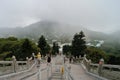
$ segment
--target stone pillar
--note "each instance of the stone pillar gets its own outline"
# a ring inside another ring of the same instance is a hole
[[[35,53],[32,53],[33,59],[35,63]]]
[[[50,67],[48,62],[47,69],[47,80],[49,80],[49,67]]]
[[[86,55],[84,55],[83,60],[85,67],[87,67]]]
[[[41,67],[38,67],[38,80],[41,80]]]
[[[90,63],[91,65],[91,60],[89,60],[87,66],[88,72],[89,72],[91,68]]]
[[[30,66],[29,62],[30,64],[29,60],[28,56],[27,58],[26,56],[27,64],[27,68],[28,70]]]
[[[100,58],[98,69],[98,73],[100,77],[102,74],[102,72],[104,61],[103,57],[101,60]]]
[[[16,58],[13,54],[12,58],[13,64],[12,63],[13,71],[14,72],[16,72],[16,66],[17,68],[16,63]]]

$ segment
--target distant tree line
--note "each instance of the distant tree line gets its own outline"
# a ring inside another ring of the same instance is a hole
[[[30,57],[28,58],[32,57],[32,53],[35,53],[36,56],[38,52],[40,52],[42,56],[46,56],[48,54],[52,55],[52,54],[54,55],[55,53],[59,53],[59,47],[57,43],[57,46],[54,42],[53,45],[53,47],[50,47],[50,46],[47,42],[44,36],[42,35],[39,39],[37,43],[37,44],[26,38],[24,39],[19,39],[15,37],[4,38],[0,38],[0,60],[11,60],[11,59],[13,55],[16,56],[17,61],[18,60],[26,60],[26,57]]]
[[[53,42],[53,46],[50,46],[47,42],[47,41],[43,35],[38,39],[38,40],[37,44],[26,38],[24,39],[19,39],[14,37],[4,38],[0,38],[0,60],[11,60],[11,58],[13,55],[16,56],[17,60],[26,60],[26,57],[31,57],[33,52],[36,54],[39,52],[40,52],[42,56],[46,56],[47,54],[54,55],[57,53],[59,53],[59,45],[55,42]],[[75,58],[81,56],[83,57],[85,53],[87,56],[87,58],[93,60],[91,61],[97,64],[102,57],[105,61],[105,63],[112,64],[119,64],[120,66],[120,56],[119,52],[120,50],[120,46],[117,42],[117,44],[113,43],[112,45],[108,44],[104,44],[101,48],[90,47],[86,46],[86,44],[85,35],[83,31],[80,32],[75,34],[71,43],[73,45],[64,45],[63,48],[63,54],[71,56],[74,56]]]

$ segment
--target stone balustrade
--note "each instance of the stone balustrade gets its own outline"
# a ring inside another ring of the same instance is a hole
[[[30,67],[33,63],[33,61],[29,59],[28,59],[25,61],[17,61],[15,57],[12,57],[12,61],[0,61],[0,75],[11,74],[9,73],[14,73],[25,70],[29,69]]]
[[[102,59],[101,58],[98,64],[93,64],[90,59],[89,61],[86,57],[87,56],[84,56],[83,61],[83,63],[87,71],[96,75],[98,75],[98,77],[102,77],[110,80],[120,80],[120,65],[114,65],[108,64],[104,64],[104,60]]]

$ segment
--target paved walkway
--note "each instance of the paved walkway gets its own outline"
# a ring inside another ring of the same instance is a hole
[[[86,74],[86,73],[83,69],[81,65],[74,64],[70,64],[71,68],[71,73],[74,79],[75,80],[98,80],[96,79],[95,78],[91,76]],[[38,80],[38,68],[35,66],[31,71],[23,74],[21,74],[17,76],[13,77],[10,79],[10,78],[6,80]],[[56,73],[55,74],[54,72],[56,72],[57,69],[61,67],[60,66],[61,64],[59,63],[63,62],[63,60],[62,56],[58,56],[52,59],[53,68],[52,66],[52,69],[53,72],[54,74],[52,74],[52,76],[51,80],[61,80],[60,76],[61,77],[59,72],[57,76]],[[41,72],[41,77],[40,75],[41,79],[42,80],[47,80],[48,76],[47,73],[47,69]],[[47,63],[43,63],[42,65],[41,63],[41,69],[45,69],[47,67]],[[29,74],[33,74],[30,76],[26,77],[22,79],[20,78]],[[51,77],[51,71],[49,74],[49,77]],[[66,64],[69,65],[68,61],[67,60]]]
[[[41,72],[41,77],[40,75],[41,79],[42,80],[47,80],[48,75],[47,74],[47,70],[45,70]],[[25,79],[22,80],[38,80],[38,74],[37,72],[36,74]],[[52,59],[52,65],[54,66],[57,58],[59,57],[56,57]],[[45,64],[41,64],[41,69],[43,69],[47,67],[47,63],[43,63]],[[53,67],[52,71],[54,71],[55,67]],[[51,73],[49,73],[49,78],[51,75]],[[38,72],[38,70],[36,71]]]
[[[71,73],[73,76],[75,80],[98,80],[96,79],[95,78],[91,76],[86,74],[86,73],[83,69],[81,65],[74,64],[70,64],[71,66]]]

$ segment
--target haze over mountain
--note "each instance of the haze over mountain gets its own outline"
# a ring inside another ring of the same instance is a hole
[[[89,30],[85,28],[84,28],[81,26],[78,27],[78,26],[66,24],[64,23],[52,21],[46,20],[38,22],[37,22],[25,27],[21,28],[22,27],[12,28],[1,28],[0,31],[0,37],[6,37],[13,36],[21,38],[29,38],[33,40],[38,40],[38,38],[42,35],[44,35],[49,41],[53,41],[51,40],[55,39],[59,41],[66,42],[72,40],[74,34],[75,34],[81,31],[81,30],[85,33],[87,40],[97,40],[95,39],[100,40],[113,40],[110,36],[110,35],[103,33]],[[120,32],[116,33],[119,34],[119,33]],[[112,33],[111,35],[113,35]],[[116,37],[115,38],[116,40]],[[118,40],[118,37],[117,38]]]
[[[82,25],[86,28],[92,30],[107,33],[111,33],[115,31],[120,30],[120,8],[120,0],[0,0],[0,27],[9,27],[9,28],[18,26],[23,27],[27,25],[31,24],[40,20],[42,20],[47,19],[47,20],[60,22],[75,25]]]

